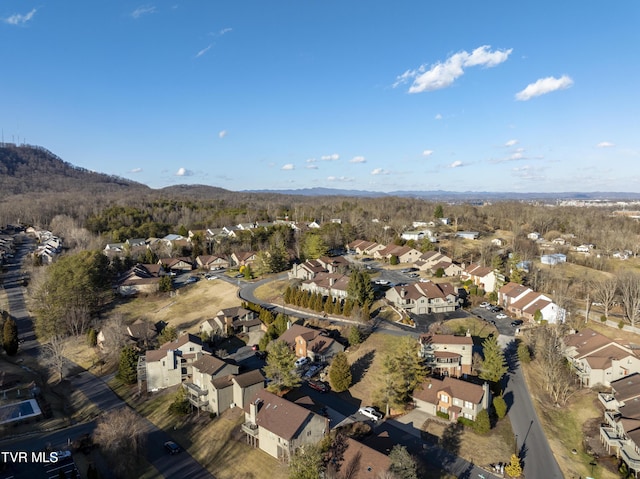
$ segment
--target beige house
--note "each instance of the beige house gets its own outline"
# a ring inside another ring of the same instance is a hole
[[[510,282],[501,287],[498,291],[498,304],[517,317],[520,317],[530,321],[534,320],[538,311],[541,313],[540,319],[552,324],[564,322],[566,311],[557,305],[547,296],[541,293],[538,293],[525,286],[515,283]]]
[[[188,399],[193,406],[199,409],[214,413],[218,415],[232,407],[244,408],[253,395],[264,388],[264,377],[259,370],[254,370],[238,375],[239,367],[212,356],[203,356],[193,364],[193,371],[192,380],[183,383]]]
[[[485,267],[472,263],[464,269],[460,276],[464,280],[471,280],[473,284],[481,288],[488,293],[495,292],[498,278],[495,271],[490,267]]]
[[[192,372],[192,364],[203,356],[211,354],[203,348],[202,341],[196,336],[187,333],[174,341],[163,344],[158,350],[149,350],[140,358],[144,363],[144,373],[147,383],[147,391],[154,391],[177,385],[191,378]]]
[[[261,330],[262,323],[259,319],[255,317],[255,313],[240,306],[220,310],[214,318],[208,319],[201,323],[199,329],[201,333],[205,333],[210,335],[215,332],[222,334],[230,334],[234,332],[247,332]]]
[[[349,280],[348,276],[338,273],[321,273],[316,274],[313,279],[305,280],[300,284],[300,288],[305,291],[309,291],[312,293],[319,293],[323,296],[332,296],[333,298],[346,299],[348,295],[347,290]]]
[[[385,295],[386,299],[396,307],[405,311],[415,314],[426,314],[451,312],[455,311],[458,304],[458,296],[453,286],[448,283],[443,283],[437,284],[430,281],[409,284],[406,286],[396,286],[388,290]]]
[[[420,354],[425,360],[426,365],[431,368],[433,374],[444,376],[461,377],[472,373],[473,341],[471,335],[468,331],[465,336],[459,336],[439,334],[431,334],[421,335],[419,339],[420,347]]]
[[[375,251],[385,248],[385,246],[378,243],[364,240],[356,240],[346,245],[348,250],[353,251],[359,255],[373,255]]]
[[[326,361],[332,358],[339,352],[344,351],[344,346],[333,339],[322,334],[321,331],[295,324],[289,327],[278,339],[286,342],[295,351],[296,357],[307,357],[314,361]]]
[[[428,379],[418,388],[414,391],[413,396],[416,408],[435,416],[437,412],[448,415],[450,421],[454,422],[461,417],[474,421],[480,411],[488,408],[491,401],[491,396],[488,384],[484,382],[482,386],[446,376],[443,380],[432,378]]]
[[[188,257],[181,257],[177,258],[162,258],[157,262],[162,265],[166,271],[171,271],[177,273],[182,273],[191,271],[194,267],[192,260]]]
[[[370,447],[346,436],[342,436],[337,440],[342,441],[332,452],[327,465],[327,477],[347,477],[350,479],[376,479],[383,478],[391,465],[391,461],[388,455],[381,453]],[[333,472],[339,473],[331,476]]]
[[[255,261],[257,257],[257,253],[252,251],[244,251],[242,252],[236,252],[232,253],[231,258],[232,266],[238,267],[243,266],[247,266],[251,265]]]
[[[288,461],[298,448],[308,444],[318,444],[329,432],[329,420],[298,405],[263,389],[254,395],[245,408],[245,422],[241,427],[246,436],[248,443],[262,450],[278,460]]]
[[[609,454],[614,455],[624,461],[637,478],[640,470],[640,374],[636,373],[611,383],[611,392],[602,392],[597,396],[605,409],[603,423],[600,428],[600,436],[601,442]]]
[[[593,387],[597,385],[610,386],[612,382],[636,373],[640,373],[640,360],[635,349],[632,349],[629,343],[618,342],[588,328],[562,338],[565,346],[564,354],[572,365],[580,380],[582,385],[586,387]]]
[[[121,277],[118,286],[118,293],[123,296],[129,296],[141,293],[151,294],[159,291],[160,277],[166,274],[162,265],[158,264],[139,264],[134,266]]]
[[[196,257],[196,261],[197,267],[203,269],[212,271],[217,270],[229,268],[229,261],[225,258],[221,256],[217,255],[201,255]]]
[[[390,260],[393,256],[397,257],[400,263],[412,263],[420,258],[421,252],[408,246],[402,246],[391,244],[383,248],[376,250],[373,254],[374,258]]]

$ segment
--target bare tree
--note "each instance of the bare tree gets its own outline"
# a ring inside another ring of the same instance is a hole
[[[615,304],[615,300],[618,288],[618,280],[614,277],[610,277],[603,280],[590,282],[591,293],[594,303],[600,303],[604,310],[604,315],[608,318],[610,310],[612,309]]]
[[[58,336],[53,336],[48,342],[43,345],[42,353],[42,361],[59,376],[59,382],[62,382],[66,347],[65,341]]]
[[[112,467],[117,474],[121,474],[130,469],[142,451],[145,444],[147,431],[145,423],[141,416],[126,406],[119,409],[115,409],[104,413],[99,420],[94,433],[94,442],[102,447],[107,456]]]
[[[128,339],[126,329],[126,323],[123,314],[114,314],[105,322],[100,332],[101,340],[99,344],[106,357],[111,360],[116,360],[119,356],[120,352],[124,346],[128,343]]]
[[[557,327],[545,326],[536,329],[534,333],[533,343],[535,348],[535,355],[536,359],[539,363],[543,379],[543,386],[556,405],[565,405],[568,399],[574,391],[573,382],[574,377],[567,361],[563,354],[563,344],[561,340],[561,330]]]
[[[631,324],[632,327],[635,327],[635,323],[640,317],[640,275],[632,272],[627,272],[619,276],[619,287],[624,314]]]

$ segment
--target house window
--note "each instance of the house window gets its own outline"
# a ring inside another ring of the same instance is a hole
[[[189,349],[190,351],[194,351],[194,347],[190,347]]]
[[[448,396],[444,395],[442,395],[441,398],[441,402],[446,403],[450,402],[449,401],[449,400]]]
[[[471,402],[467,401],[464,402],[464,407],[468,409],[472,409],[473,408],[473,404]]]
[[[162,366],[165,367],[166,365],[164,359],[162,362]]]

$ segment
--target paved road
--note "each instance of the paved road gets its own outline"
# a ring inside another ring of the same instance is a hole
[[[146,419],[142,418],[145,423],[147,434],[146,458],[156,469],[161,476],[168,479],[177,478],[192,478],[213,479],[213,476],[185,451],[177,455],[169,456],[164,449],[163,443],[172,438]],[[8,271],[2,278],[7,292],[10,314],[17,320],[19,337],[27,339],[21,344],[20,354],[37,355],[41,346],[35,339],[32,320],[27,311],[24,299],[24,287],[16,280],[21,276],[20,269],[23,258],[32,246],[32,242],[26,242],[16,251],[15,263],[9,266]],[[72,385],[99,408],[104,411],[127,406],[102,380],[67,359],[65,366],[66,371],[83,371],[78,373],[70,373],[69,378]],[[78,431],[91,432],[95,427],[95,422],[70,428],[53,433],[44,433],[32,436],[26,442],[18,438],[12,442],[6,440],[2,450],[16,450],[35,451],[40,450],[48,443],[55,445],[81,435]],[[12,467],[16,477],[26,477],[30,479],[36,479],[40,477],[48,477],[40,465],[21,465]],[[11,449],[19,446],[24,449]]]
[[[508,416],[511,422],[513,431],[516,436],[517,445],[524,467],[524,474],[527,479],[560,479],[564,477],[553,454],[535,411],[517,359],[515,340],[507,346],[505,353],[510,367],[504,396],[509,406]]]

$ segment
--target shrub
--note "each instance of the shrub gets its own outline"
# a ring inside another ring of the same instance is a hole
[[[607,318],[604,314],[600,316],[600,320],[603,324],[604,323],[607,321]]]
[[[499,420],[504,418],[507,412],[507,405],[503,397],[501,396],[496,396],[493,400],[493,406],[497,416]]]
[[[518,346],[517,351],[518,358],[520,362],[526,364],[530,362],[531,362],[531,352],[529,346],[521,342]]]
[[[475,422],[469,419],[463,417],[459,417],[457,421],[457,422],[466,427],[472,428],[475,429]]]
[[[441,418],[448,420],[449,420],[449,414],[440,411],[436,411],[436,415]]]
[[[483,408],[478,414],[476,418],[475,425],[475,429],[476,433],[481,434],[486,434],[490,431],[491,427],[490,418],[487,410]]]
[[[187,415],[190,411],[190,404],[185,391],[183,387],[179,387],[174,400],[169,406],[169,412],[174,415]]]
[[[620,320],[618,324],[618,328],[622,330],[624,328],[624,324],[625,325],[623,320]]]

